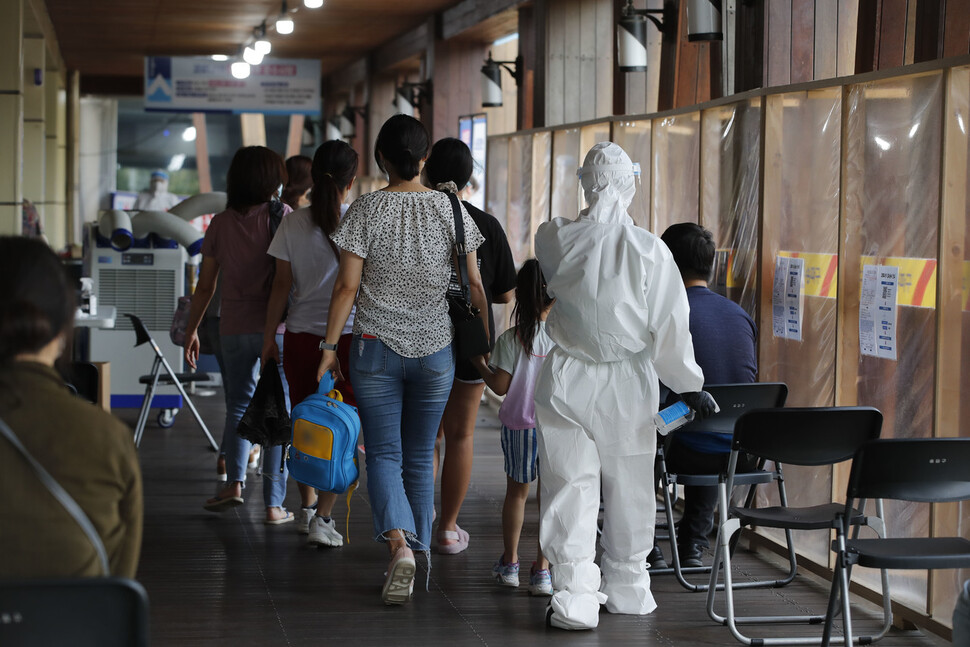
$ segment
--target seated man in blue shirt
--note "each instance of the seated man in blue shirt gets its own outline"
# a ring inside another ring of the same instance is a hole
[[[703,370],[705,385],[755,382],[757,375],[756,343],[758,331],[753,320],[740,306],[708,289],[708,283],[713,269],[715,246],[711,232],[694,223],[679,223],[669,227],[661,237],[671,251],[685,284],[690,308],[689,324],[696,360]],[[730,437],[712,432],[697,431],[675,434],[665,455],[668,471],[684,474],[706,474],[717,473],[726,467],[731,441]],[[716,487],[685,487],[684,515],[677,528],[678,549],[682,567],[701,567],[702,550],[709,546],[708,536],[713,528],[713,516],[717,501]],[[655,547],[648,559],[652,568],[662,568],[666,566],[660,547]],[[738,470],[754,469],[755,462],[742,455]]]

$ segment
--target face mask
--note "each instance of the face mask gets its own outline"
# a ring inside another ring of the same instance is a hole
[[[276,192],[276,199],[280,200],[282,196],[283,188],[284,188],[282,184],[280,184]]]

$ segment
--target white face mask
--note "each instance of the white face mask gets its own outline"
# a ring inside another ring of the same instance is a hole
[[[156,195],[158,194],[167,193],[168,181],[162,178],[153,178],[150,185],[152,193]]]
[[[281,199],[283,190],[283,184],[280,184],[276,192],[276,197],[278,200]]]

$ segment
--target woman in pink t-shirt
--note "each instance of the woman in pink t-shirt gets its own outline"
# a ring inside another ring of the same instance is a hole
[[[205,236],[202,249],[203,256],[198,285],[193,297],[185,344],[185,359],[194,369],[199,352],[198,326],[212,296],[217,278],[221,278],[221,309],[220,332],[224,370],[223,381],[227,396],[227,423],[223,446],[225,451],[228,477],[226,487],[205,503],[205,509],[220,512],[243,503],[243,490],[251,444],[237,435],[236,428],[252,397],[257,380],[263,337],[262,333],[273,279],[274,259],[266,253],[272,238],[272,217],[285,215],[292,210],[275,199],[287,178],[283,161],[278,154],[265,147],[253,146],[239,149],[233,157],[227,177],[227,209],[213,217]],[[275,468],[281,464],[281,446],[263,448],[264,463],[274,467],[263,471],[264,484],[263,497],[266,508],[265,523],[273,525],[293,521],[294,515],[283,508],[287,474]]]

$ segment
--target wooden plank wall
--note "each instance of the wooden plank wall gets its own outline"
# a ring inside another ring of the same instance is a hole
[[[485,112],[488,116],[488,131],[490,135],[516,131],[517,91],[515,83],[511,76],[503,71],[502,83],[503,93],[503,106],[499,108],[482,108],[480,70],[491,49],[494,60],[514,60],[518,52],[518,40],[496,47],[482,43],[459,39],[452,39],[447,41],[438,41],[435,45],[433,85],[434,89],[433,109],[434,113],[432,138],[436,141],[443,137],[456,137],[458,133],[458,118],[463,115]]]
[[[970,53],[970,8],[965,0],[858,0],[857,47],[855,72],[859,73],[908,65],[918,62]]]
[[[784,85],[826,79],[855,73],[858,27],[864,21],[858,5],[868,0],[841,0],[837,2],[816,2],[812,0],[760,0],[752,5],[739,5],[737,22],[739,31],[755,35],[748,43],[739,38],[736,60],[736,91],[742,91],[756,88]]]
[[[590,120],[611,115],[613,110],[613,36],[615,25],[613,14],[613,0],[562,0],[548,5],[546,71],[546,126]]]

